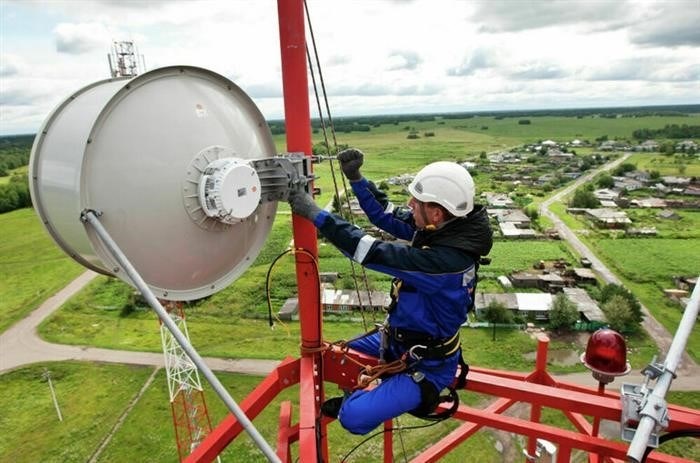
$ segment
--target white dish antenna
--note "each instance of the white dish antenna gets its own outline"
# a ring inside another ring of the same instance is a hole
[[[98,82],[81,89],[58,106],[46,120],[35,140],[30,161],[30,187],[35,208],[49,234],[68,255],[86,267],[133,284],[92,229],[80,221],[81,211],[96,210],[102,223],[157,297],[170,300],[192,300],[213,294],[228,285],[252,264],[269,234],[276,212],[276,201],[261,202],[260,178],[248,161],[276,156],[275,147],[265,120],[251,99],[231,81],[213,72],[190,66],[174,66],[151,71],[131,79],[111,79]]]

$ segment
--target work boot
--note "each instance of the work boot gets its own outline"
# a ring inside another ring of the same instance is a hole
[[[321,413],[325,416],[332,418],[337,419],[344,397],[335,397],[327,400],[321,405]]]

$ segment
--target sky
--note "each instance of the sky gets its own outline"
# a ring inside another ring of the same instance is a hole
[[[700,104],[700,0],[631,1],[621,0],[307,0],[330,106],[334,117],[358,115],[685,104]],[[50,112],[73,92],[89,84],[110,77],[107,56],[114,41],[133,40],[148,69],[171,65],[191,65],[207,68],[232,80],[252,98],[267,119],[281,119],[283,110],[277,3],[269,0],[0,0],[0,135],[35,132]]]

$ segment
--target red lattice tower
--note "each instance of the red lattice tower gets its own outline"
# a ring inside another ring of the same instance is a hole
[[[195,365],[184,351],[168,329],[162,323],[160,328],[171,408],[179,458],[181,462],[197,447],[212,429],[198,371]],[[163,301],[163,305],[182,333],[189,339],[182,302]]]

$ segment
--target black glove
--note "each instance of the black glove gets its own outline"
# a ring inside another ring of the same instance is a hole
[[[321,210],[316,204],[311,196],[303,191],[294,189],[290,191],[289,198],[288,200],[293,213],[304,217],[313,222]]]
[[[340,164],[342,170],[346,177],[351,181],[359,181],[362,177],[359,169],[363,164],[364,154],[359,150],[352,148],[341,151],[342,152],[338,153],[337,158]]]

